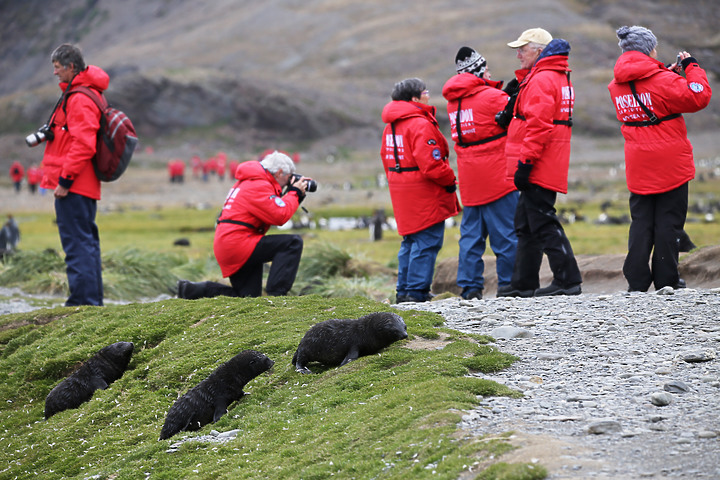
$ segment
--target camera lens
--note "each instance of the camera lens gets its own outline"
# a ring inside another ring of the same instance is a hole
[[[27,136],[25,140],[26,144],[30,147],[32,147],[36,146],[41,143],[45,139],[43,134],[41,133],[43,132],[36,132]]]
[[[315,192],[317,189],[317,184],[315,180],[308,180],[307,183],[307,191],[310,192]]]

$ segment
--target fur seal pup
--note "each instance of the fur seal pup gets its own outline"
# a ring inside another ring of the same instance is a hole
[[[328,366],[341,366],[362,356],[373,354],[388,346],[394,342],[408,337],[406,325],[401,317],[395,313],[385,312],[375,312],[356,319],[331,319],[316,324],[307,331],[300,342],[291,363],[296,367],[296,371],[305,374],[313,373],[307,368],[306,363],[315,361]]]
[[[90,400],[96,389],[105,389],[113,382],[121,377],[128,365],[135,346],[132,342],[117,342],[103,348],[83,364],[72,374],[52,389],[45,399],[45,420],[57,413],[67,409],[77,408],[83,403]]]
[[[245,395],[243,388],[249,381],[273,367],[274,362],[262,353],[252,350],[244,350],[220,366],[205,379],[182,396],[172,405],[168,412],[160,434],[160,440],[166,439],[183,430],[194,431],[211,422],[217,422],[227,411],[227,407],[233,402],[238,400]]]

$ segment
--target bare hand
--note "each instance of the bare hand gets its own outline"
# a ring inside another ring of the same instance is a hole
[[[298,189],[299,190],[304,194],[306,193],[307,185],[307,181],[312,179],[302,176],[298,178],[294,178],[292,182],[291,181],[291,186]]]
[[[681,61],[677,61],[670,69],[678,73],[682,73],[682,66],[681,64],[682,60],[691,56],[687,51],[682,51],[678,53],[680,60]]]
[[[57,198],[63,198],[67,196],[69,192],[70,191],[66,188],[59,185],[58,185],[54,191],[54,197]]]

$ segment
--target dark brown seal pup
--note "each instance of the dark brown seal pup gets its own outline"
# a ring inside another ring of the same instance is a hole
[[[328,366],[334,366],[343,365],[362,356],[374,354],[396,341],[407,338],[407,328],[402,318],[398,314],[387,312],[375,312],[356,319],[331,319],[316,324],[309,329],[301,340],[293,358],[292,362],[298,372],[306,374],[313,373],[306,367],[307,363],[315,361]]]
[[[240,399],[245,394],[243,388],[252,379],[271,368],[275,363],[262,353],[252,350],[244,350],[220,366],[204,380],[177,400],[168,411],[160,436],[160,440],[166,439],[183,430],[194,431],[211,422],[215,422],[227,412],[227,407],[233,402]]]
[[[67,409],[76,408],[86,401],[90,400],[95,390],[107,388],[109,384],[120,378],[128,366],[134,347],[133,342],[118,342],[103,348],[83,364],[72,374],[52,389],[45,399],[45,419],[59,412]]]

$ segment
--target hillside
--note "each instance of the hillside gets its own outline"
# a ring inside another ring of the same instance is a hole
[[[48,56],[54,47],[65,41],[81,44],[87,61],[105,68],[112,76],[109,99],[128,112],[138,127],[144,145],[161,149],[169,145],[200,143],[211,152],[221,146],[256,152],[271,143],[288,148],[309,150],[330,145],[353,149],[377,148],[380,110],[387,101],[394,81],[417,75],[428,82],[434,104],[444,111],[441,86],[454,71],[453,60],[459,45],[475,46],[489,60],[495,79],[509,78],[518,64],[513,51],[504,45],[526,28],[540,25],[572,43],[571,63],[577,94],[575,134],[596,135],[619,135],[606,87],[619,51],[614,31],[619,25],[638,23],[652,28],[660,40],[660,56],[670,62],[679,48],[690,50],[712,74],[720,73],[720,39],[715,30],[720,11],[718,2],[702,0],[689,4],[673,0],[639,1],[540,0],[536,1],[476,2],[469,0],[423,2],[370,0],[362,3],[345,0],[276,0],[258,3],[223,0],[208,3],[185,0],[71,0],[61,3],[44,0],[0,3],[0,34],[4,48],[0,53],[0,142],[2,169],[12,156],[30,161],[39,159],[39,152],[25,148],[23,137],[43,123],[58,93]],[[690,129],[718,128],[720,108],[715,101],[708,110],[688,117]]]

